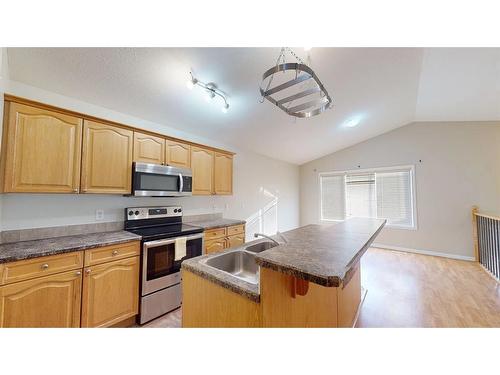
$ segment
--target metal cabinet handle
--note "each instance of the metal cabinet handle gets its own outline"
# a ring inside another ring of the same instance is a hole
[[[76,188],[72,190],[74,191],[73,192],[77,193],[78,191],[78,189]]]
[[[112,256],[114,256],[118,255],[118,251],[116,250],[115,249],[112,253]]]
[[[91,273],[91,269],[87,269],[85,272],[87,275]]]
[[[81,271],[77,271],[76,274],[76,276],[80,276],[81,275]]]
[[[44,264],[40,267],[44,270],[45,270],[49,268],[49,265],[48,264]]]

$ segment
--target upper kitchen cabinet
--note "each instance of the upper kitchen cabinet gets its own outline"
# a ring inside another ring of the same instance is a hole
[[[82,164],[81,189],[82,193],[103,193],[126,194],[131,192],[131,176],[133,152],[133,131],[122,128],[91,121],[84,121]]]
[[[165,163],[165,139],[151,135],[138,132],[134,132],[134,144],[133,159],[135,162],[139,162],[161,164]]]
[[[183,168],[191,168],[191,147],[189,144],[168,140],[167,139],[166,156],[166,164]]]
[[[79,189],[80,174],[82,126],[83,119],[49,110],[11,102],[5,102],[5,118],[3,134],[2,161],[3,177],[2,192],[62,193],[77,193]]]
[[[214,160],[214,151],[196,146],[191,146],[191,166],[193,178],[192,191],[193,195],[213,195],[213,182]]]
[[[214,190],[215,194],[220,195],[231,195],[233,191],[232,185],[233,181],[233,155],[217,152],[215,152],[214,163]]]

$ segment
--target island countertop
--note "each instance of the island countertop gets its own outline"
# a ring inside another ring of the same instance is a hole
[[[262,267],[268,268],[328,287],[339,287],[344,279],[349,278],[349,272],[365,252],[386,223],[384,219],[353,218],[334,225],[308,225],[283,233],[288,242],[267,250],[256,255],[256,262]]]
[[[254,255],[257,262],[261,267],[268,268],[328,287],[337,287],[350,278],[350,272],[384,226],[386,221],[378,219],[358,218],[353,218],[343,222],[330,225],[309,225],[282,233],[288,242]],[[206,265],[206,259],[243,248],[266,239],[260,239],[220,252],[208,254],[186,260],[182,264],[183,268],[248,298],[256,302],[260,300],[259,285],[249,283],[220,270]],[[273,237],[280,241],[278,236]]]

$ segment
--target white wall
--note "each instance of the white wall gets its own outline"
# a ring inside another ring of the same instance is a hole
[[[3,93],[8,90],[9,76],[8,64],[7,53],[7,48],[3,47],[0,47],[0,98],[3,98]],[[3,121],[3,117],[4,101],[0,99],[0,135],[2,131]],[[3,197],[0,193],[0,232],[2,229],[2,224],[1,220],[2,210],[2,203]]]
[[[470,211],[473,205],[478,205],[482,211],[500,212],[500,123],[413,123],[351,147],[302,165],[300,169],[301,225],[319,222],[319,182],[318,173],[328,171],[378,167],[414,164],[416,168],[416,189],[418,230],[389,229],[385,228],[376,240],[377,243],[400,247],[444,253],[460,257],[469,257],[473,255],[471,216]]]
[[[111,195],[78,194],[3,194],[1,220],[3,230],[63,225],[95,222],[95,209],[104,209],[104,221],[115,221],[124,220],[124,207],[148,205],[168,205],[181,204],[186,215],[203,213],[222,212],[225,217],[248,220],[248,236],[259,230],[272,233],[297,227],[299,222],[299,167],[244,150],[240,150],[159,124],[154,123],[86,103],[10,80],[8,93],[12,94],[138,127],[230,150],[237,153],[234,160],[234,194],[229,196],[166,198],[135,198]]]

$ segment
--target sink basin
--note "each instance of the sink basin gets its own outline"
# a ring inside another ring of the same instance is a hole
[[[266,241],[264,242],[260,242],[249,246],[244,249],[246,250],[255,253],[259,253],[261,252],[277,246],[276,244],[270,241]]]
[[[258,284],[258,266],[255,261],[255,255],[242,250],[236,250],[209,258],[206,262],[207,265],[226,272],[236,277],[251,283],[254,284]]]

